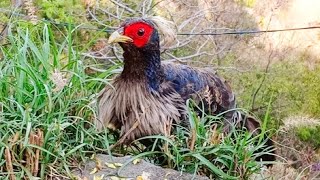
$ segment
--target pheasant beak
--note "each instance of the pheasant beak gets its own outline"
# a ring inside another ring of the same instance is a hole
[[[120,43],[118,42],[124,43],[133,42],[132,38],[129,37],[121,34],[123,34],[123,28],[121,28],[111,34],[108,40],[108,42],[109,44],[114,43]]]

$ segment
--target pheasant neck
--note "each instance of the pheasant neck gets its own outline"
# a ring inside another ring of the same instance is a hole
[[[162,82],[163,78],[163,70],[161,67],[160,54],[160,50],[150,50],[146,51],[142,50],[135,50],[133,51],[125,51],[123,55],[124,57],[124,69],[121,75],[122,78],[127,80],[128,81],[141,81],[145,83],[150,90],[154,90],[158,92],[160,84]]]

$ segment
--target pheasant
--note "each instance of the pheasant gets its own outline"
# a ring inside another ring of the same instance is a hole
[[[191,99],[198,103],[204,103],[205,113],[216,115],[224,112],[224,131],[228,132],[232,124],[239,124],[247,128],[248,131],[258,133],[257,129],[260,127],[260,123],[255,119],[251,117],[247,118],[242,114],[235,110],[236,106],[235,96],[228,83],[215,72],[208,69],[195,68],[185,65],[170,63],[161,63],[160,54],[160,41],[158,28],[163,27],[160,22],[154,20],[143,18],[132,18],[125,21],[118,30],[111,34],[107,43],[117,43],[122,47],[123,51],[124,65],[122,73],[115,78],[111,86],[106,86],[99,98],[99,115],[96,124],[99,129],[106,127],[120,130],[121,143],[128,144],[137,139],[145,136],[161,134],[164,135],[170,135],[173,124],[180,124],[184,126],[188,126],[186,100]],[[270,139],[268,145],[272,145]]]

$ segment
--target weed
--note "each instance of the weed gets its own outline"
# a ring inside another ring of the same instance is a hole
[[[33,28],[17,23],[9,28],[8,41],[10,45],[1,48],[4,57],[0,62],[0,153],[0,161],[1,177],[14,176],[18,178],[37,176],[43,179],[48,175],[59,174],[66,174],[71,175],[71,169],[74,165],[83,161],[87,158],[87,153],[100,151],[107,152],[108,145],[114,140],[105,132],[97,133],[91,119],[96,118],[95,95],[102,88],[106,78],[112,74],[109,70],[89,76],[83,71],[87,68],[82,61],[79,50],[73,45],[74,29],[69,28],[62,36],[66,38],[61,42],[57,42],[50,25],[46,24],[39,24]],[[7,169],[6,173],[3,168]]]
[[[266,147],[265,132],[255,136],[244,129],[233,129],[231,133],[225,137],[222,132],[222,114],[215,116],[204,115],[200,118],[195,111],[198,107],[193,105],[192,101],[189,101],[189,118],[190,128],[186,128],[178,125],[175,126],[175,135],[170,137],[158,136],[151,136],[140,138],[140,140],[151,139],[155,142],[151,149],[144,151],[143,156],[147,156],[149,160],[160,164],[165,162],[166,166],[191,173],[206,175],[212,178],[233,179],[246,179],[251,175],[260,171],[260,167],[271,162],[257,162],[256,158],[266,154],[270,154],[272,150],[270,147]],[[137,156],[141,157],[142,155],[140,151],[136,151]],[[162,158],[159,158],[159,153],[162,154]]]

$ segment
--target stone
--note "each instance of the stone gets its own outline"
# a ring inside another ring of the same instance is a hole
[[[102,179],[119,180],[189,180],[193,179],[202,180],[207,180],[210,178],[191,174],[177,171],[172,169],[164,168],[157,166],[142,159],[138,162],[132,162],[133,158],[129,156],[121,157],[114,157],[107,155],[100,154],[85,164],[82,169],[77,169],[73,170],[73,175],[79,179],[84,180]]]

